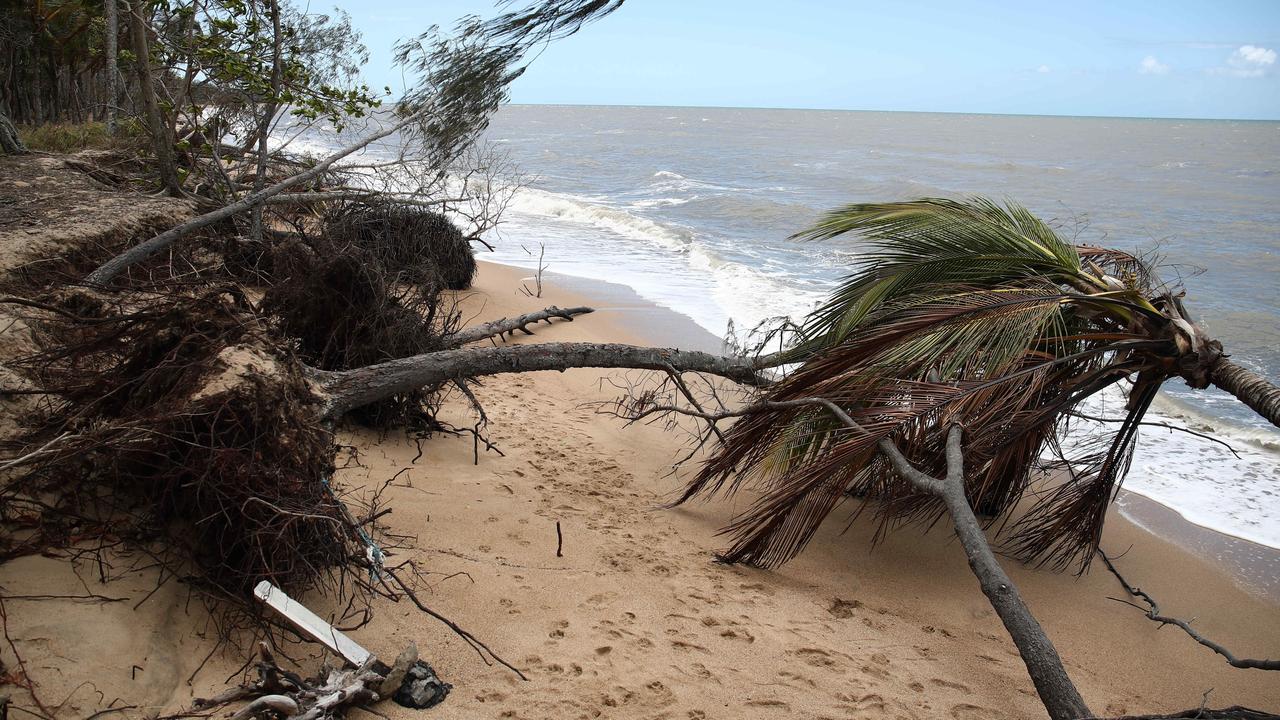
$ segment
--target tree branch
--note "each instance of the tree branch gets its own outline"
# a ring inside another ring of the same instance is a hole
[[[1212,384],[1234,396],[1274,425],[1280,427],[1280,388],[1259,375],[1223,357],[1210,369],[1209,379]]]
[[[373,198],[393,198],[395,203],[420,207],[432,207],[465,201],[469,198],[448,198],[424,200],[408,196],[400,196],[395,193],[379,191],[345,190],[332,190],[328,191],[285,193],[264,199],[264,204],[303,204],[336,200],[364,199]]]
[[[452,349],[399,359],[357,369],[337,372],[308,369],[309,374],[329,397],[325,416],[334,417],[381,399],[422,387],[454,380],[499,374],[549,370],[562,371],[573,368],[604,368],[665,370],[672,368],[685,372],[700,372],[721,376],[742,384],[760,386],[769,384],[768,380],[759,376],[753,363],[749,359],[709,355],[704,352],[603,343],[545,343],[528,345]]]
[[[544,320],[550,324],[552,318],[561,318],[572,323],[574,316],[594,312],[592,307],[577,307],[562,309],[555,306],[551,306],[542,310],[510,318],[504,318],[463,329],[448,338],[448,347],[455,348],[480,340],[512,333],[519,331],[527,335],[534,335],[526,327]]]
[[[1103,560],[1106,566],[1117,579],[1130,596],[1140,599],[1148,605],[1145,616],[1161,625],[1173,625],[1182,629],[1198,643],[1212,650],[1225,658],[1229,665],[1238,668],[1247,669],[1280,670],[1280,660],[1238,659],[1230,650],[1218,643],[1203,636],[1191,626],[1190,622],[1161,614],[1158,604],[1152,596],[1138,587],[1131,585],[1121,574],[1106,554],[1099,549],[1098,554]]]
[[[105,285],[130,266],[142,261],[190,233],[244,212],[289,189],[321,177],[337,161],[420,120],[427,112],[423,110],[409,116],[379,132],[368,136],[337,151],[311,168],[280,181],[258,192],[253,193],[235,202],[187,221],[125,251],[106,262],[87,276],[86,282],[92,285]]]

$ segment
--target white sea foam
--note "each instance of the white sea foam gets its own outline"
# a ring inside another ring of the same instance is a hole
[[[1122,486],[1173,509],[1190,522],[1270,547],[1280,548],[1280,466],[1275,449],[1256,431],[1192,413],[1162,395],[1144,417],[1149,424],[1141,428],[1132,466]],[[1088,415],[1118,418],[1124,415],[1124,394],[1117,388],[1087,401],[1081,412]],[[1082,421],[1074,427],[1072,437],[1081,438],[1100,429],[1114,430],[1117,424]],[[1153,424],[1162,423],[1207,434],[1231,445],[1232,450],[1215,441]]]
[[[825,290],[808,286],[762,259],[756,266],[727,260],[690,229],[657,222],[627,210],[652,208],[682,198],[656,198],[619,207],[586,197],[532,190],[523,191],[512,206],[522,218],[514,221],[523,233],[537,227],[537,219],[552,219],[578,226],[581,232],[602,231],[616,238],[610,241],[597,235],[589,252],[598,256],[594,261],[576,260],[572,266],[585,275],[627,283],[643,296],[688,315],[712,333],[722,336],[730,319],[738,329],[749,329],[765,319],[782,315],[803,316],[825,297]],[[1201,415],[1163,395],[1148,414],[1148,420],[1209,432],[1233,444],[1239,459],[1221,445],[1183,433],[1152,426],[1141,428],[1138,449],[1123,487],[1171,507],[1188,521],[1280,549],[1280,468],[1274,433],[1234,426],[1222,420]],[[1123,396],[1116,391],[1090,402],[1085,413],[1122,416]],[[550,260],[573,250],[563,243],[584,241],[570,234],[559,238],[558,247],[547,246]],[[642,243],[651,250],[612,247],[618,236]],[[624,271],[608,256],[625,252],[626,263],[653,264],[649,267],[630,267]],[[654,178],[672,182],[690,182],[688,177],[662,170]],[[830,254],[840,263],[850,262],[857,255],[841,250]],[[1081,434],[1100,425],[1083,421],[1076,426]]]
[[[510,206],[511,210],[529,215],[554,218],[580,223],[615,233],[624,237],[656,243],[670,250],[686,252],[692,236],[688,230],[659,224],[621,209],[594,202],[589,198],[533,189],[525,189],[517,193]]]

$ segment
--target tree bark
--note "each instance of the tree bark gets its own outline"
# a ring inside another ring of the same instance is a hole
[[[118,53],[117,42],[119,29],[117,0],[104,0],[105,40],[104,56],[107,85],[107,96],[105,106],[105,119],[108,135],[115,136],[117,129],[117,120],[116,103],[119,95],[118,86]]]
[[[963,480],[963,462],[960,427],[953,426],[948,437],[947,452],[948,473],[935,494],[944,501],[973,573],[978,579],[982,590],[997,613],[1017,648],[1043,704],[1053,720],[1078,720],[1092,715],[1067,673],[1055,648],[1022,599],[1016,587],[1000,566],[964,493]],[[906,461],[894,446],[896,467],[899,459]]]
[[[269,139],[271,126],[276,114],[282,86],[282,38],[278,0],[269,0],[268,4],[273,36],[271,94],[263,110],[258,130],[257,165],[253,188],[253,193],[260,193],[265,186],[268,169]],[[252,208],[251,217],[251,238],[256,242],[263,242],[263,207],[260,203]]]
[[[574,316],[594,312],[591,307],[578,307],[563,309],[553,306],[541,310],[511,318],[504,318],[463,329],[448,338],[450,348],[456,348],[474,342],[496,336],[500,336],[520,331],[527,335],[533,334],[526,326],[543,321],[551,323],[552,318],[560,318],[571,323]]]
[[[96,269],[86,277],[86,283],[94,285],[106,285],[125,269],[148,258],[189,233],[244,212],[293,187],[306,183],[323,175],[339,160],[419,120],[425,111],[408,116],[392,126],[342,149],[308,169],[223,207],[192,219],[123,252]]]
[[[337,417],[351,410],[397,394],[448,381],[499,374],[549,370],[562,371],[573,368],[618,368],[707,373],[749,385],[768,384],[757,375],[754,364],[748,359],[716,356],[701,352],[614,344],[584,343],[546,343],[541,344],[454,349],[394,360],[353,370],[334,372],[311,369],[310,374],[328,396],[325,417]]]
[[[0,110],[0,153],[7,154],[22,154],[27,151],[19,136],[15,127],[6,114]]]
[[[1213,385],[1231,394],[1274,425],[1280,427],[1280,388],[1262,377],[1224,357],[1218,360],[1209,373],[1209,378]]]
[[[147,122],[152,138],[152,145],[161,182],[166,192],[173,197],[183,197],[183,193],[178,179],[172,143],[160,110],[151,69],[146,25],[140,0],[133,0],[128,10],[131,41],[136,59],[137,74]]]

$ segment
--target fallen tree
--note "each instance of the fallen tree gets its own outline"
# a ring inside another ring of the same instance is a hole
[[[325,399],[325,416],[335,417],[367,404],[416,387],[457,379],[466,379],[500,374],[539,371],[561,371],[576,368],[665,370],[672,367],[679,372],[699,372],[723,377],[746,385],[759,386],[769,382],[752,359],[717,356],[702,352],[607,343],[540,343],[526,345],[453,349],[390,361],[360,369],[340,372],[309,370],[307,375],[317,384]]]
[[[472,16],[459,21],[453,37],[441,37],[436,28],[396,46],[396,61],[419,79],[395,105],[392,122],[291,175],[263,188],[260,175],[251,193],[183,223],[130,248],[101,264],[84,279],[90,285],[105,287],[128,268],[142,262],[194,232],[245,213],[254,213],[287,191],[320,180],[338,169],[337,163],[378,141],[400,132],[421,144],[420,171],[441,177],[452,162],[470,148],[493,114],[507,98],[510,83],[525,71],[520,62],[535,46],[576,33],[583,25],[615,11],[623,0],[542,0],[522,9],[512,10],[486,21]],[[183,193],[172,174],[172,144],[161,132],[153,134],[170,193]],[[257,168],[265,169],[268,149],[264,136],[272,121],[270,117],[260,119]],[[276,96],[265,103],[272,116],[279,110]],[[215,151],[212,159],[220,176],[226,173]],[[138,33],[144,32],[142,15],[133,14]],[[151,72],[149,63],[139,63],[140,71]],[[223,139],[214,136],[215,147]]]

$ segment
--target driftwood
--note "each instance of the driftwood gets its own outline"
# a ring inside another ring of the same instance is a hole
[[[251,700],[229,716],[232,720],[245,720],[271,712],[286,720],[320,720],[324,718],[341,717],[347,709],[366,706],[399,693],[406,680],[413,679],[413,669],[419,664],[416,646],[410,645],[391,668],[381,665],[373,655],[368,655],[363,663],[343,669],[323,668],[318,678],[306,679],[279,667],[266,643],[259,643],[259,659],[256,665],[258,679],[253,683],[232,688],[212,698],[194,700],[193,710],[206,711],[245,700]],[[405,704],[414,708],[429,707],[444,696],[431,697],[433,702],[423,705]]]

